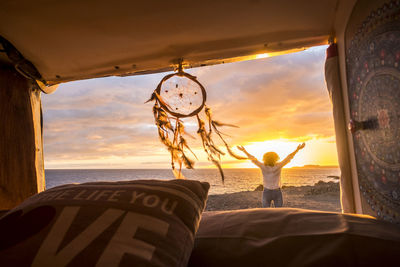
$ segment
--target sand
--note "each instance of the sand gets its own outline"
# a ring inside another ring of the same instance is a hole
[[[321,181],[313,186],[299,186],[301,187],[290,186],[282,188],[284,207],[299,208],[326,211],[341,212],[340,203],[340,192],[338,183],[331,182],[327,183]],[[258,208],[262,207],[261,202],[262,192],[260,187],[255,191],[248,191],[235,193],[216,195],[209,195],[206,210],[209,211],[228,210]]]

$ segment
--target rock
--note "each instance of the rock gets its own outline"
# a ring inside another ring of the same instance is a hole
[[[339,180],[339,176],[335,176],[331,175],[333,176],[328,176],[326,177],[334,179]]]
[[[253,190],[256,191],[263,191],[264,187],[263,189],[263,185],[259,185]]]
[[[316,186],[322,186],[326,184],[327,184],[327,183],[321,180],[318,181],[318,182],[313,185]]]
[[[328,182],[326,182],[319,180],[314,186],[309,189],[311,190],[304,195],[316,195],[323,194],[329,192],[336,192],[340,191],[340,189],[339,184],[332,181]]]

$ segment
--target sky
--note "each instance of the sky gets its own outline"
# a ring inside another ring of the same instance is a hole
[[[338,165],[331,105],[324,80],[325,45],[295,53],[259,59],[184,70],[197,77],[207,91],[207,106],[211,108],[215,120],[239,126],[240,128],[225,127],[221,130],[227,135],[226,140],[238,154],[237,145],[244,145],[249,152],[261,160],[264,152],[275,151],[283,159],[303,141],[307,145],[286,167],[309,165]],[[155,74],[126,77],[110,77],[78,81],[61,84],[54,94],[42,95],[44,131],[44,156],[46,169],[101,169],[114,168],[141,169],[145,168],[156,169],[170,168],[170,156],[165,147],[160,143],[152,112],[153,103],[143,103],[149,98],[161,79],[168,73]],[[196,132],[198,123],[193,119],[186,119],[184,123],[187,131],[192,137],[185,138],[197,156],[195,167],[200,168],[214,167],[207,160]],[[251,162],[222,156],[222,165],[226,168],[248,168],[255,167]]]

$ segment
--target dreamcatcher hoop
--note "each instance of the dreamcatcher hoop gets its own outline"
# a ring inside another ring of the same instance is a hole
[[[185,72],[181,69],[176,73],[170,74],[164,77],[160,82],[155,90],[156,94],[156,96],[160,102],[160,104],[167,112],[176,117],[179,118],[191,117],[196,115],[204,108],[207,96],[206,90],[205,89],[202,84],[198,81],[196,77]],[[173,76],[184,77],[185,77],[189,79],[197,84],[201,90],[203,100],[200,106],[192,112],[188,114],[184,114],[171,110],[170,108],[161,97],[161,88],[164,83],[165,82],[171,78],[175,77]]]

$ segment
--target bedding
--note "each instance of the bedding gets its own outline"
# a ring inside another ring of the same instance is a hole
[[[126,182],[104,182],[64,185],[47,190],[30,198],[14,209],[5,214],[0,220],[0,266],[167,266],[186,266],[193,246],[194,239],[205,204],[209,187],[208,183],[186,180],[138,180]]]
[[[400,230],[399,226],[388,222],[377,220],[369,216],[324,212],[287,208],[262,208],[257,209],[215,212],[205,212],[202,217],[192,253],[188,266],[192,267],[203,266],[211,267],[216,266],[386,266],[399,265],[400,245]]]

